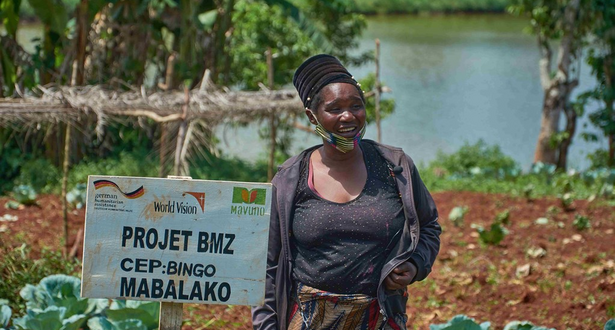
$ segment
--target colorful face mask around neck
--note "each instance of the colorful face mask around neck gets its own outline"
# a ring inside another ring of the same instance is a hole
[[[344,137],[340,135],[326,130],[318,121],[312,111],[314,119],[317,123],[315,130],[317,134],[318,134],[324,139],[331,145],[341,152],[346,153],[353,150],[358,144],[364,136],[366,128],[366,122],[363,126],[359,132],[352,138]]]

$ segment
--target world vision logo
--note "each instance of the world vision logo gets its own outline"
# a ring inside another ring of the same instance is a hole
[[[186,192],[181,195],[184,196],[187,194],[188,194],[194,197],[197,201],[202,211],[203,212],[204,212],[205,194],[206,193],[198,192]]]
[[[187,194],[195,198],[198,204],[198,207],[194,205],[193,206],[194,202],[178,201],[179,200],[155,201],[153,203],[153,208],[154,212],[165,213],[195,214],[199,213],[197,212],[199,207],[204,214],[205,197],[205,193],[201,192],[185,192],[181,194],[185,199]]]
[[[266,189],[258,188],[253,189],[249,190],[243,187],[234,187],[233,189],[232,204],[253,204],[256,206],[244,205],[231,205],[231,214],[244,215],[248,215],[265,216],[265,206],[257,206],[266,204]]]
[[[121,190],[117,184],[109,180],[97,180],[93,182],[94,184],[95,190],[97,190],[105,187],[109,187],[114,189],[118,191],[127,198],[131,199],[135,199],[140,197],[144,195],[144,187],[142,186],[135,190],[131,192],[126,193]]]

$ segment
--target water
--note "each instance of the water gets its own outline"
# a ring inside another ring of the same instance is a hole
[[[477,16],[412,17],[406,16],[373,18],[369,20],[369,28],[361,43],[361,49],[374,49],[374,38],[381,38],[382,78],[394,91],[388,97],[393,97],[397,103],[396,113],[383,121],[383,142],[402,147],[418,162],[428,162],[434,158],[438,150],[453,152],[466,142],[473,143],[480,139],[492,144],[500,145],[504,152],[512,157],[527,169],[531,165],[539,131],[543,93],[540,84],[538,69],[539,53],[535,37],[522,33],[526,20],[503,15],[483,15]],[[580,124],[569,155],[569,163],[572,167],[583,168],[589,165],[585,155],[599,146],[607,147],[604,139],[598,144],[585,142],[578,135],[585,131],[595,131],[594,127],[582,128],[587,121],[585,117]],[[587,66],[582,65],[580,83],[575,91],[575,95],[592,87],[594,83]],[[374,69],[371,65],[354,70],[361,76]],[[373,128],[368,137],[375,136]]]
[[[419,163],[427,163],[435,157],[438,151],[453,152],[466,142],[473,143],[481,139],[490,144],[497,144],[526,169],[531,165],[539,129],[543,94],[540,84],[538,69],[539,54],[535,38],[522,32],[527,20],[504,15],[471,15],[467,16],[394,16],[372,17],[368,19],[368,28],[360,42],[360,50],[373,50],[375,37],[381,40],[381,78],[393,91],[383,97],[393,97],[397,104],[395,113],[382,121],[383,143],[401,147]],[[239,129],[220,127],[217,134],[222,141],[220,148],[226,153],[250,161],[266,157],[265,142],[257,138],[257,124]],[[599,147],[607,148],[607,141],[602,137],[599,143],[586,143],[578,135],[583,132],[597,132],[584,117],[580,120],[575,138],[569,154],[570,167],[582,169],[589,165],[585,155]],[[293,153],[321,141],[313,134],[297,131],[294,135]],[[594,82],[588,67],[584,63],[581,67],[580,85],[575,90],[573,96],[593,87]],[[21,30],[23,41],[41,34],[35,25]],[[358,78],[374,70],[373,64],[349,70]],[[375,125],[369,125],[366,138],[376,139]],[[587,108],[589,113],[596,106]]]

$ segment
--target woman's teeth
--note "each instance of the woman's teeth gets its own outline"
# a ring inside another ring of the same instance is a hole
[[[339,130],[339,132],[343,133],[352,131],[356,128],[354,127],[350,127],[352,128],[344,128]]]

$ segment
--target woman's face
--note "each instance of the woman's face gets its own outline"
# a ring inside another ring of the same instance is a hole
[[[318,104],[314,104],[318,109],[313,109],[317,120],[322,125],[325,130],[338,134],[342,136],[352,138],[359,132],[365,123],[366,115],[365,106],[357,88],[351,84],[345,83],[333,83],[325,86],[321,91]],[[317,124],[312,117],[308,110],[306,113],[313,124]]]

